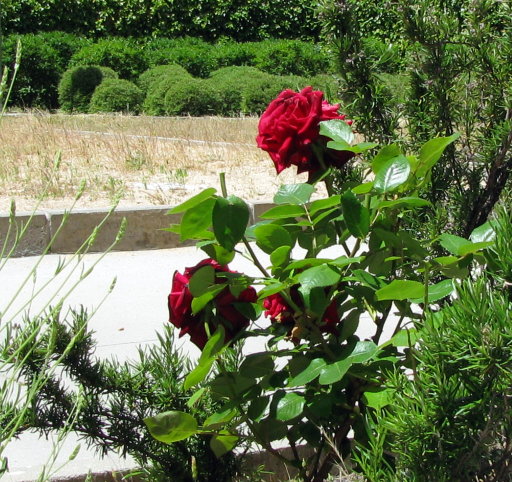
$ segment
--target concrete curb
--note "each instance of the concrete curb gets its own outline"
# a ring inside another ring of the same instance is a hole
[[[181,215],[167,215],[172,206],[157,206],[159,207],[121,208],[114,211],[108,210],[78,210],[70,212],[60,211],[50,211],[18,214],[12,218],[8,215],[0,215],[0,251],[4,245],[4,256],[16,257],[40,255],[46,252],[59,254],[74,253],[89,243],[88,252],[102,252],[110,248],[117,238],[125,218],[124,235],[115,245],[113,249],[117,251],[132,251],[152,249],[163,249],[190,246],[191,242],[181,243],[178,235],[161,229],[179,221]],[[251,224],[257,221],[261,213],[270,208],[273,204],[265,202],[249,203]]]

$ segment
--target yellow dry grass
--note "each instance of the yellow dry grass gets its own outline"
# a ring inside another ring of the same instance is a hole
[[[226,171],[228,191],[250,201],[270,200],[280,184],[305,181],[304,175],[298,176],[291,169],[277,177],[272,163],[267,154],[256,147],[255,140],[258,118],[166,118],[95,115],[28,114],[19,116],[7,116],[0,120],[0,210],[5,213],[12,197],[16,200],[18,211],[30,211],[47,188],[40,209],[61,209],[69,207],[81,183],[86,181],[85,191],[77,206],[82,208],[105,207],[110,205],[116,197],[120,197],[120,206],[155,205],[174,205],[210,186],[219,187],[218,174]],[[61,163],[54,169],[54,160],[60,151]]]

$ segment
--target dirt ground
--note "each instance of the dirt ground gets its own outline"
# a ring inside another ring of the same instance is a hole
[[[7,213],[14,198],[17,212],[70,209],[82,184],[84,193],[74,205],[74,209],[110,207],[117,199],[120,207],[159,205],[176,205],[207,187],[216,187],[220,192],[219,173],[226,172],[228,192],[249,201],[270,201],[280,185],[306,181],[306,175],[297,175],[294,168],[277,175],[270,156],[256,147],[257,118],[222,119],[216,118],[162,118],[111,116],[78,116],[35,114],[5,116],[0,124],[0,212]]]

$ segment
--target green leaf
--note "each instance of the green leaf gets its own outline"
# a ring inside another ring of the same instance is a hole
[[[212,425],[216,425],[223,424],[230,421],[236,416],[238,412],[232,406],[228,406],[228,407],[219,412],[211,414],[203,423],[203,427],[211,427]]]
[[[303,206],[292,204],[284,204],[272,208],[265,212],[259,216],[262,219],[282,219],[300,217],[306,215],[306,211]]]
[[[206,387],[202,387],[196,391],[189,399],[187,402],[187,406],[188,408],[192,408],[195,404],[202,396],[206,390]]]
[[[432,204],[428,201],[417,197],[404,197],[399,199],[394,200],[382,201],[377,205],[378,208],[399,207],[419,207],[426,206]]]
[[[405,156],[401,155],[390,159],[381,166],[375,177],[374,184],[374,189],[380,193],[386,193],[394,190],[405,183],[408,179],[411,170],[409,162]]]
[[[372,161],[371,166],[374,173],[377,174],[388,161],[393,158],[397,157],[401,155],[401,151],[397,144],[392,144],[382,147]]]
[[[213,222],[213,231],[220,245],[229,251],[233,250],[236,244],[240,242],[244,235],[250,216],[249,209],[246,203],[241,199],[235,196],[230,196],[226,198],[218,197],[213,208],[212,216]]]
[[[194,368],[186,377],[184,383],[184,389],[187,390],[200,383],[207,377],[210,372],[212,367],[215,360],[213,357],[209,359],[205,360]]]
[[[370,214],[368,209],[364,207],[351,191],[347,191],[342,195],[341,202],[343,215],[348,231],[354,236],[362,239],[368,234],[370,225]]]
[[[448,296],[455,290],[452,279],[447,279],[435,284],[428,287],[428,295],[427,302],[432,303]],[[411,302],[416,303],[424,303],[424,297],[415,299],[411,299]]]
[[[470,246],[472,243],[466,239],[458,236],[446,233],[443,233],[439,238],[441,246],[443,246],[446,250],[455,255],[461,255],[461,249],[466,246]]]
[[[403,347],[414,346],[419,337],[416,329],[402,329],[397,333],[387,342],[383,346],[390,344],[396,347]]]
[[[381,390],[373,392],[368,391],[364,393],[366,400],[366,405],[375,409],[379,410],[392,403],[394,398],[395,391],[392,389],[381,389]]]
[[[469,254],[472,254],[487,248],[493,245],[495,243],[492,241],[490,242],[485,242],[471,243],[460,248],[459,253],[460,256],[465,256]]]
[[[319,379],[319,383],[322,385],[329,385],[338,381],[342,379],[349,369],[352,363],[349,359],[344,359],[325,366],[321,371]]]
[[[378,301],[389,300],[401,300],[421,298],[423,296],[425,288],[423,284],[417,281],[401,280],[393,280],[390,284],[376,291],[376,296]]]
[[[290,246],[281,246],[273,251],[270,256],[270,260],[272,264],[272,266],[277,267],[281,267],[289,263],[290,258],[291,248]]]
[[[258,423],[256,426],[257,428],[257,432],[262,438],[264,442],[269,443],[276,440],[280,440],[285,438],[287,433],[287,427],[285,423],[279,420],[267,418]]]
[[[247,356],[242,363],[239,370],[241,375],[250,378],[259,378],[267,375],[274,370],[274,361],[269,353],[255,353]]]
[[[298,280],[304,290],[310,290],[317,287],[328,287],[337,284],[341,278],[341,275],[335,270],[327,264],[324,264],[312,267],[304,271],[298,275]]]
[[[282,246],[286,246],[293,247],[293,241],[287,230],[281,226],[274,224],[258,225],[254,231],[258,247],[268,254],[271,254],[273,251]]]
[[[166,214],[174,214],[184,212],[191,208],[192,208],[200,204],[207,199],[211,198],[216,192],[216,188],[209,188],[194,196],[183,203],[170,209]]]
[[[328,209],[339,206],[341,202],[341,195],[336,195],[323,199],[316,200],[310,203],[308,207],[310,214],[313,215],[322,210]]]
[[[315,189],[315,186],[305,183],[300,184],[282,185],[274,197],[274,202],[277,204],[292,204],[299,205],[306,204],[309,200]]]
[[[212,211],[216,201],[214,198],[209,198],[187,210],[183,216],[181,223],[181,228],[180,237],[181,241],[200,238],[205,230],[206,231],[212,224]]]
[[[490,222],[486,222],[473,230],[470,236],[470,239],[473,243],[488,242],[494,241],[496,234],[494,228]]]
[[[319,375],[321,371],[326,365],[326,361],[322,358],[315,358],[299,373],[294,377],[288,381],[287,386],[291,388],[305,385],[315,379]]]
[[[415,173],[419,177],[424,177],[438,161],[442,155],[446,147],[457,139],[460,135],[458,132],[448,137],[441,137],[429,140],[422,146],[420,150],[418,166]]]
[[[378,347],[374,342],[370,341],[360,341],[355,345],[354,349],[347,359],[351,361],[351,363],[362,363],[367,361],[371,359],[376,355],[378,351]]]
[[[215,284],[215,271],[213,267],[214,266],[206,265],[197,270],[190,279],[189,284],[189,289],[191,293],[194,297],[198,297],[206,293],[209,287]]]
[[[372,190],[374,186],[374,182],[372,180],[371,182],[367,182],[359,185],[351,189],[351,191],[355,194],[366,194],[372,191]]]
[[[202,350],[202,352],[198,362],[200,364],[203,362],[215,357],[220,353],[222,349],[225,345],[225,329],[223,325],[219,324],[214,333],[210,337]]]
[[[144,421],[151,434],[155,439],[165,443],[171,443],[185,439],[197,433],[198,431],[198,425],[196,419],[191,415],[187,413],[179,411],[168,411],[157,415],[145,418]]]
[[[203,250],[209,257],[217,261],[219,264],[224,265],[228,264],[234,259],[235,255],[235,250],[227,250],[215,242],[213,241],[206,241],[195,244],[196,246]]]
[[[193,315],[200,311],[221,292],[227,285],[225,284],[216,284],[209,287],[205,293],[200,296],[193,299],[191,305]]]
[[[346,144],[350,147],[350,145],[353,141],[354,135],[351,128],[347,123],[340,119],[332,119],[334,120],[323,121],[319,123],[320,127],[320,134],[330,138],[335,141],[342,142]]]
[[[300,415],[303,411],[305,401],[304,397],[294,392],[289,392],[284,395],[278,402],[276,410],[276,419],[282,421],[287,421],[292,419]]]
[[[214,454],[218,458],[231,451],[236,445],[240,437],[233,435],[228,435],[228,431],[222,431],[219,435],[215,435],[211,437],[210,443],[210,447]]]

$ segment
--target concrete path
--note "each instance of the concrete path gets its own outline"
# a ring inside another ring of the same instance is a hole
[[[75,307],[82,305],[91,311],[98,307],[99,302],[107,296],[90,321],[90,328],[95,331],[98,344],[96,354],[100,357],[117,357],[121,362],[136,355],[138,346],[154,342],[158,331],[168,322],[166,299],[170,289],[173,272],[195,264],[206,256],[194,247],[146,251],[131,251],[89,254],[75,260],[71,255],[48,255],[43,258],[34,257],[11,258],[0,271],[0,310],[4,311],[6,306],[37,263],[36,277],[31,276],[8,311],[1,314],[4,321],[13,316],[20,320],[21,313],[28,311],[33,315],[38,313],[53,295],[63,298],[66,306]],[[2,479],[8,481],[28,481],[36,479],[51,452],[52,444],[29,434],[9,445],[6,454],[9,460],[10,474]],[[54,467],[64,466],[54,474],[62,477],[108,470],[119,470],[133,467],[133,461],[112,457],[101,460],[91,449],[87,450],[83,443],[77,456],[72,462],[66,462],[78,443],[77,437],[70,437],[61,449]],[[239,255],[230,265],[231,268],[252,275],[258,275],[256,267]],[[197,348],[185,340],[181,340],[182,345],[194,358],[198,353]],[[81,281],[71,293],[67,294],[68,288],[92,267],[92,271]],[[35,297],[30,306],[23,306],[35,291],[48,282],[48,285]],[[55,271],[64,262],[72,263],[56,276]],[[360,334],[363,338],[371,333],[363,333],[371,327],[370,321]],[[247,347],[248,351],[260,349],[260,345]],[[115,287],[108,293],[115,278]],[[343,253],[329,253],[335,256]],[[263,265],[267,262],[263,256]]]

